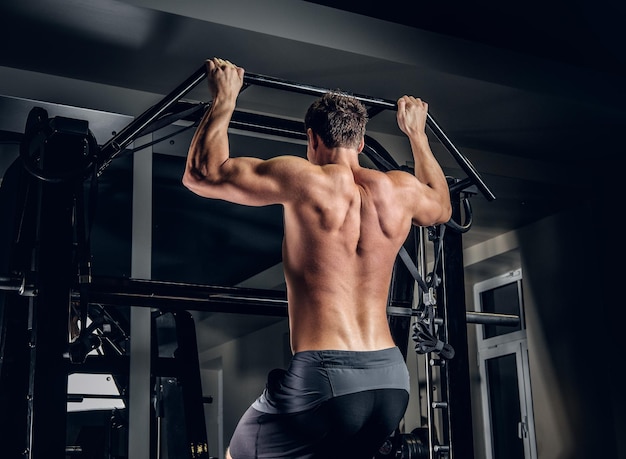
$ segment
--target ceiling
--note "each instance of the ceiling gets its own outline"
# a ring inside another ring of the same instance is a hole
[[[564,1],[515,3],[488,1],[478,5],[422,2],[410,13],[403,2],[331,2],[227,0],[5,0],[0,4],[0,100],[0,177],[16,155],[15,134],[22,132],[27,111],[14,108],[46,103],[51,116],[63,113],[63,107],[81,107],[101,145],[122,127],[160,100],[204,64],[205,57],[221,56],[257,74],[394,101],[403,94],[412,94],[428,101],[430,113],[457,149],[474,167],[497,199],[490,201],[479,193],[471,198],[473,223],[463,239],[466,249],[579,203],[606,171],[615,171],[624,152],[617,138],[626,129],[626,56],[623,50],[625,5],[617,1]],[[273,275],[280,260],[281,209],[242,209],[193,197],[179,183],[191,130],[153,147],[158,156],[154,166],[153,276],[162,279],[224,285],[241,285],[250,279],[262,279],[262,287],[281,287]],[[101,192],[108,194],[101,206],[99,241],[94,257],[114,275],[129,275],[130,229],[119,216],[131,213],[130,155],[124,155],[102,174]],[[240,110],[300,120],[311,98],[307,96],[251,86],[240,95]],[[412,159],[406,140],[398,130],[393,111],[386,111],[371,119],[367,132],[382,145],[400,165]],[[266,156],[273,153],[303,154],[302,145],[240,135],[233,142],[233,151]],[[452,155],[433,137],[433,149],[448,176],[463,179],[466,175]],[[203,83],[184,97],[188,100],[205,102],[210,98]]]

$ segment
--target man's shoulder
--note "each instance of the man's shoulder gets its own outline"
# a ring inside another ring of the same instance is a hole
[[[387,171],[382,171],[374,169],[365,168],[361,168],[357,175],[358,179],[368,183],[383,186],[389,186],[400,185],[408,181],[415,180],[415,177],[405,172],[397,170]]]
[[[396,185],[400,186],[404,186],[411,185],[416,183],[417,179],[414,175],[406,171],[398,170],[393,170],[385,173],[385,175],[390,181]]]
[[[296,174],[299,172],[309,172],[315,167],[306,159],[298,156],[288,155],[282,155],[273,157],[259,163],[268,170],[274,171],[279,173]]]
[[[267,162],[297,164],[302,166],[311,165],[311,164],[307,159],[300,156],[292,155],[278,155],[267,159]]]

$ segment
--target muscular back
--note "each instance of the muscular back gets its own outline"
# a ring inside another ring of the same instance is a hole
[[[360,168],[352,169],[344,165],[330,164],[319,167],[320,171],[304,189],[302,196],[285,206],[285,237],[283,245],[283,259],[289,297],[290,326],[293,352],[315,349],[373,350],[394,346],[387,323],[386,308],[391,275],[396,255],[411,227],[411,214],[402,204],[401,190],[386,173]]]
[[[364,145],[364,133],[367,111],[353,100],[334,94],[313,103],[305,116],[307,139],[307,160],[291,155],[262,160],[255,157],[230,157],[228,128],[243,82],[244,70],[227,61],[212,59],[207,62],[207,77],[213,100],[209,110],[204,114],[190,144],[183,181],[184,185],[198,195],[245,205],[260,206],[282,203],[285,214],[285,234],[283,246],[283,260],[288,291],[293,350],[321,349],[374,350],[394,346],[387,322],[386,309],[389,284],[396,255],[412,224],[427,226],[445,222],[450,218],[451,210],[447,181],[430,148],[425,131],[428,104],[411,96],[403,96],[398,101],[397,124],[410,141],[415,167],[415,176],[400,171],[382,172],[361,168],[357,157]]]

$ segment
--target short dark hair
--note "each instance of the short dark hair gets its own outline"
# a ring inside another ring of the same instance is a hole
[[[368,120],[368,112],[362,103],[354,97],[338,92],[328,92],[313,102],[307,111],[304,119],[305,131],[309,128],[320,137],[326,147],[330,148],[339,147],[358,148],[360,142],[365,134],[365,127]]]

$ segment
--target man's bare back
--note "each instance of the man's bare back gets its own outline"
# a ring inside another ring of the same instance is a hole
[[[244,70],[226,61],[215,59],[207,61],[208,83],[214,100],[201,121],[190,145],[183,184],[199,196],[252,206],[279,204],[284,208],[283,264],[286,282],[293,358],[287,371],[270,374],[265,392],[243,415],[235,431],[227,457],[326,458],[331,450],[335,456],[370,458],[401,419],[408,402],[409,378],[405,362],[391,335],[385,311],[395,258],[413,225],[430,226],[448,221],[451,211],[447,181],[431,151],[424,131],[428,104],[408,95],[398,99],[398,125],[410,141],[415,165],[415,176],[403,171],[380,172],[361,167],[358,158],[363,147],[367,110],[350,96],[328,93],[314,102],[305,115],[307,158],[279,156],[266,160],[250,157],[230,157],[228,128],[243,81]],[[310,436],[312,422],[324,426],[317,437]],[[301,431],[293,426],[295,413],[303,418]],[[336,411],[347,409],[353,414],[345,417]],[[340,450],[351,444],[349,453]]]
[[[313,196],[305,195],[301,201],[285,207],[285,237],[283,249],[283,261],[287,284],[292,348],[294,352],[313,349],[371,350],[388,348],[395,345],[387,324],[386,308],[389,285],[396,254],[408,235],[412,222],[408,210],[391,212],[402,199],[386,174],[362,168],[357,165],[334,165],[320,166],[327,182],[323,188],[327,192],[312,191]]]
[[[361,167],[357,157],[363,146],[363,136],[348,146],[327,146],[317,133],[308,130],[307,160],[297,157],[277,157],[267,161],[249,157],[230,158],[228,147],[227,129],[243,79],[243,70],[225,61],[208,61],[209,83],[214,96],[213,105],[194,136],[183,181],[187,187],[200,195],[247,205],[283,204],[285,233],[283,249],[283,261],[287,285],[292,349],[294,351],[317,349],[374,350],[394,345],[386,320],[386,301],[394,260],[413,223],[427,225],[439,223],[450,218],[450,209],[447,182],[428,145],[424,130],[426,112],[424,102],[406,96],[399,101],[398,125],[409,138],[416,162],[416,177],[401,171],[381,172]]]

